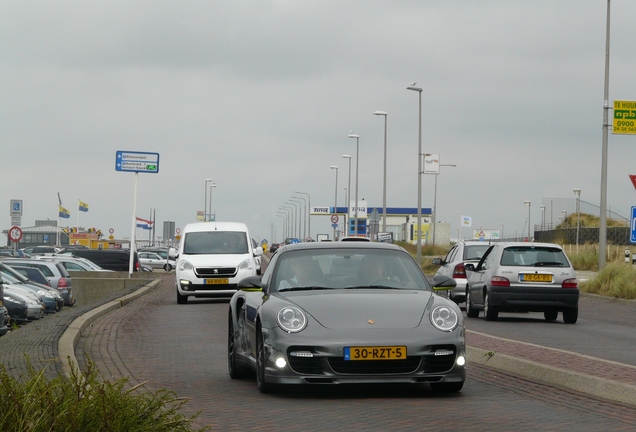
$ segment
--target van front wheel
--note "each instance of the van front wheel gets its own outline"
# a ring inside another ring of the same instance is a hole
[[[184,296],[180,294],[178,290],[177,291],[177,303],[180,304],[186,304],[187,302],[187,296]]]

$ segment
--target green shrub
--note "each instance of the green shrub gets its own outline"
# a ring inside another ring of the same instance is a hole
[[[631,264],[628,264],[615,262],[607,264],[603,270],[599,272],[596,278],[583,282],[579,283],[581,291],[589,293],[617,298],[630,299],[636,299],[636,272]]]
[[[583,270],[596,271],[598,267],[598,252],[596,248],[587,248],[581,250],[578,252],[570,253],[568,256],[573,266],[577,270]]]
[[[197,415],[187,418],[178,412],[187,399],[177,398],[173,392],[163,389],[156,392],[137,392],[142,385],[126,390],[127,379],[122,378],[114,382],[101,381],[94,363],[87,358],[87,370],[81,373],[73,364],[70,380],[61,375],[51,380],[46,379],[43,371],[37,372],[27,359],[28,374],[20,379],[16,379],[8,375],[4,365],[0,370],[0,430],[5,432],[74,431],[135,431],[170,432],[191,431],[193,421]]]

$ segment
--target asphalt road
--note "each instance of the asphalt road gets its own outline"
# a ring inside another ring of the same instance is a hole
[[[194,300],[185,305],[177,305],[173,286],[167,274],[160,287],[129,304],[97,320],[78,342],[75,349],[78,361],[86,351],[107,379],[129,377],[130,386],[145,382],[148,389],[166,388],[190,399],[184,408],[187,413],[201,412],[196,424],[212,426],[212,430],[241,430],[266,431],[283,429],[291,431],[316,431],[335,430],[358,431],[472,430],[507,431],[515,430],[630,431],[636,427],[636,407],[594,398],[581,393],[537,383],[470,362],[466,384],[461,393],[441,396],[432,392],[427,386],[301,387],[269,395],[259,394],[253,379],[231,380],[227,373],[227,300]],[[582,347],[586,352],[600,354],[604,358],[633,360],[633,339],[622,339],[612,331],[623,332],[634,323],[634,313],[626,317],[614,314],[612,304],[584,298],[578,324],[545,323],[533,314],[508,318],[504,313],[501,322],[489,323],[482,319],[467,319],[467,327],[476,331],[538,343],[544,343],[563,349]],[[629,341],[621,347],[613,347],[617,340]]]

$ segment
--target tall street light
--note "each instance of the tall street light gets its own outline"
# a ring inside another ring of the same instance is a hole
[[[527,200],[523,202],[525,203],[524,204],[528,206],[528,241],[531,241],[531,225],[530,221],[531,207],[531,201]]]
[[[298,207],[297,209],[296,204],[293,200],[289,200],[284,203],[288,204],[293,205],[294,217],[294,224],[293,229],[295,239],[300,237],[299,228],[298,231],[296,225],[300,226],[299,222],[298,213]]]
[[[334,214],[338,215],[337,214],[337,194],[338,174],[338,166],[332,166],[334,165],[330,166],[330,169],[335,169],[336,174],[335,177],[335,189],[334,208]],[[334,242],[336,240],[337,224],[338,223],[333,223],[334,227],[333,238]]]
[[[285,211],[289,210],[288,219],[289,223],[288,224],[289,237],[295,237],[294,232],[293,233],[294,229],[295,222],[293,218],[294,212],[294,208],[293,208],[289,206],[283,206],[280,208],[285,209]]]
[[[311,212],[310,196],[309,193],[297,191],[293,192],[299,194],[307,195],[307,221],[308,233],[308,237],[311,238],[310,215],[311,216],[310,212]]]
[[[384,116],[384,155],[383,178],[383,215],[382,217],[383,221],[382,228],[382,232],[386,232],[386,214],[387,210],[386,205],[386,194],[387,186],[386,188],[387,170],[387,126],[388,112],[384,111],[376,111],[372,114]]]
[[[348,183],[346,195],[346,208],[347,208],[345,220],[346,224],[345,225],[347,236],[349,233],[349,221],[350,207],[351,199],[350,201],[351,179],[351,155],[342,155],[342,158],[348,159]]]
[[[212,194],[213,188],[215,188],[218,186],[214,183],[213,182],[210,186],[209,191],[209,203],[208,220],[211,220],[212,212]]]
[[[577,214],[577,220],[576,241],[576,245],[578,246],[579,245],[579,241],[580,221],[580,199],[581,189],[576,187],[573,191],[577,196],[576,208]]]
[[[436,229],[437,207],[436,203],[437,189],[437,185],[439,172],[438,171],[435,175],[434,197],[433,214],[432,237],[432,241],[434,246],[436,243]],[[457,165],[455,164],[440,164],[439,166],[457,167]]]
[[[208,198],[208,183],[213,181],[213,179],[205,179],[205,183],[204,192],[205,198],[203,212],[203,221],[205,221],[207,220],[206,215],[207,208],[208,206],[207,202]]]
[[[286,237],[286,214],[284,213],[277,213],[277,216],[283,218],[283,227],[282,234],[283,232],[283,237]],[[274,242],[277,240],[273,240]],[[284,238],[283,239],[284,241]]]
[[[299,204],[298,205],[298,215],[297,219],[298,229],[298,238],[300,239],[302,238],[301,227],[301,221],[303,217],[302,215],[302,211],[303,203],[297,199],[290,199],[289,202],[294,203],[294,209],[295,207],[295,203]]]
[[[307,237],[307,233],[306,228],[307,228],[306,221],[307,210],[305,197],[302,197],[292,196],[292,198],[299,199],[301,199],[303,203],[302,219],[302,223],[303,227],[302,231],[303,235],[303,241],[305,241]]]
[[[359,178],[358,174],[359,162],[359,135],[351,133],[347,137],[356,139],[356,174],[355,197],[355,201],[354,222],[354,235],[357,236],[358,232],[358,182]]]
[[[417,156],[418,160],[418,172],[417,203],[417,256],[418,265],[421,266],[422,262],[421,222],[422,215],[421,210],[421,202],[422,198],[421,194],[422,190],[422,145],[421,141],[422,125],[422,106],[421,102],[422,88],[414,86],[417,83],[413,83],[406,89],[418,92],[419,96],[419,117],[418,140],[418,152]]]

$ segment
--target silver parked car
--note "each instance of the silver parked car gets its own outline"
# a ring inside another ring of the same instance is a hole
[[[460,241],[454,245],[443,259],[437,258],[433,259],[431,263],[442,266],[437,270],[436,275],[442,275],[450,277],[454,279],[456,283],[456,287],[448,292],[449,298],[458,304],[465,302],[466,294],[466,290],[467,274],[465,270],[465,264],[470,263],[477,264],[490,246],[490,243],[481,241]]]
[[[177,266],[174,260],[162,257],[158,254],[154,252],[144,251],[138,251],[138,257],[141,265],[144,266],[150,267],[154,269],[163,269],[168,272]]]
[[[488,250],[478,264],[466,264],[466,271],[474,271],[469,278],[466,290],[466,312],[468,317],[475,318],[483,310],[486,320],[497,320],[499,312],[543,312],[546,320],[551,321],[556,320],[559,312],[563,312],[563,322],[570,324],[576,323],[578,316],[579,289],[574,269],[561,247],[555,244],[523,242],[495,243]]]

